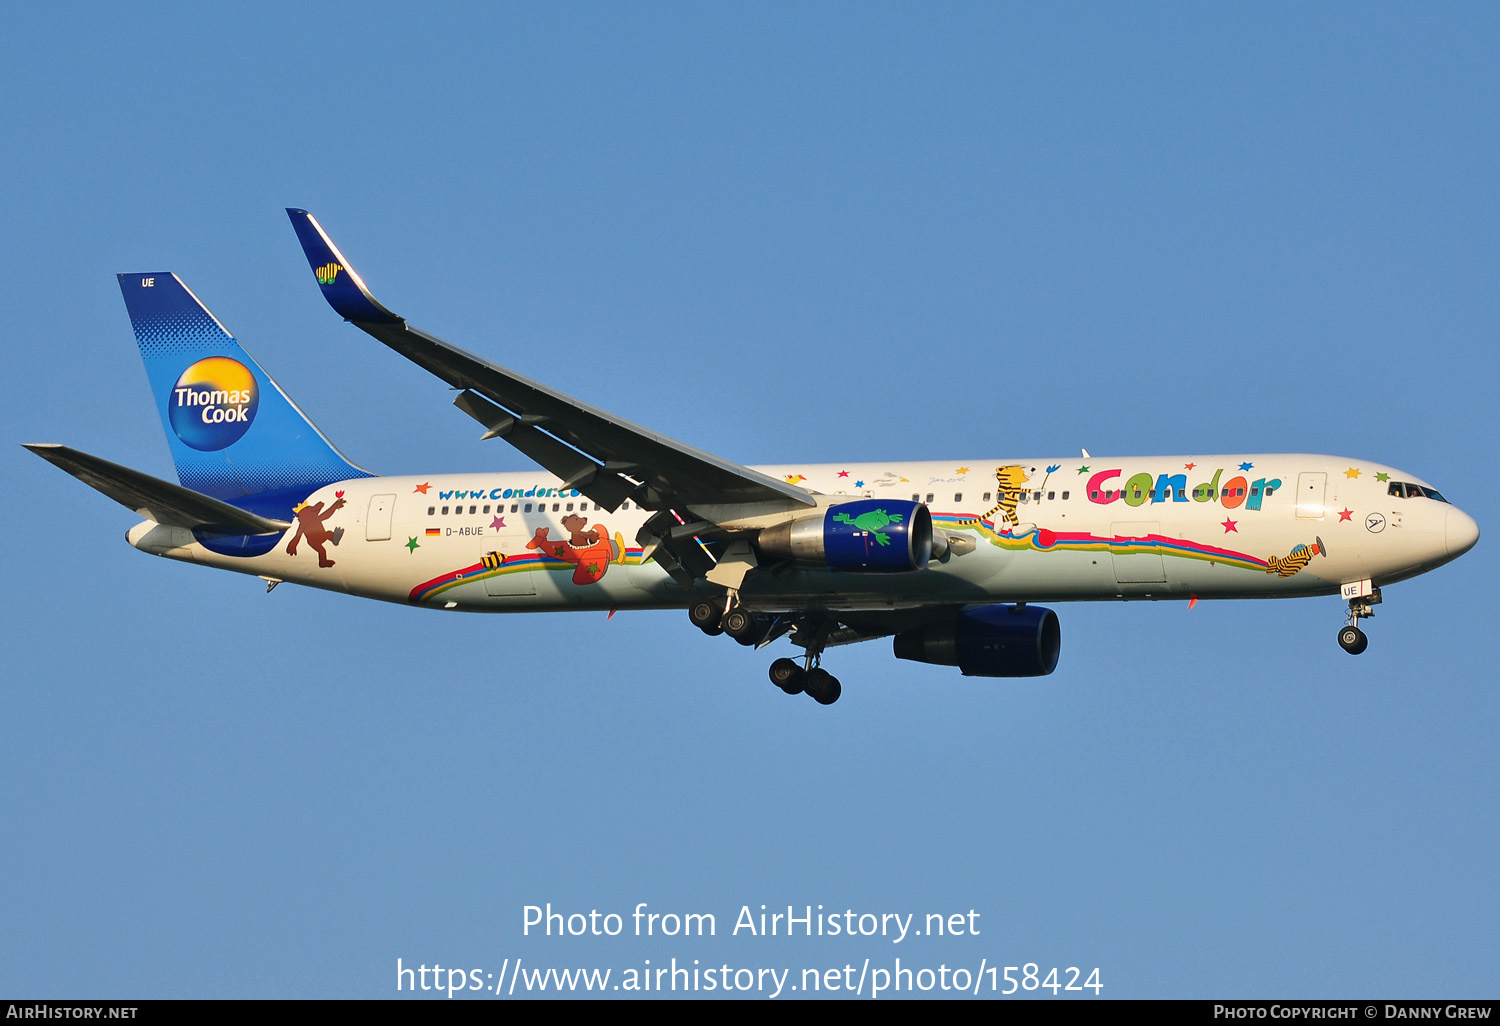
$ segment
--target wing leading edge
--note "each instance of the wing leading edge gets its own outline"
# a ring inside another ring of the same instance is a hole
[[[689,511],[695,506],[770,505],[789,510],[816,506],[816,498],[807,490],[712,455],[618,417],[480,357],[411,325],[378,302],[315,218],[303,209],[286,210],[325,298],[337,313],[397,352],[461,391],[454,404],[488,429],[483,437],[500,437],[593,501],[614,511],[627,498],[647,509]]]

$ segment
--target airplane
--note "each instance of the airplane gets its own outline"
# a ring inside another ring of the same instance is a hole
[[[966,676],[1017,677],[1051,674],[1061,655],[1059,618],[1040,602],[1273,598],[1341,594],[1348,606],[1338,644],[1357,656],[1369,642],[1358,621],[1373,616],[1383,587],[1431,570],[1467,552],[1479,540],[1478,524],[1423,479],[1381,463],[1321,455],[1272,454],[980,459],[745,467],[639,426],[417,329],[379,302],[312,214],[288,207],[288,215],[323,296],[337,314],[457,390],[453,405],[538,465],[536,471],[380,477],[346,460],[176,275],[165,271],[117,276],[180,480],[174,484],[62,445],[33,443],[28,449],[145,518],[126,534],[130,544],[146,553],[258,576],[272,589],[285,582],[433,609],[482,612],[683,609],[697,628],[757,649],[785,637],[803,654],[773,661],[768,675],[780,690],[832,705],[843,689],[821,660],[830,647],[890,636],[896,658],[956,667]]]

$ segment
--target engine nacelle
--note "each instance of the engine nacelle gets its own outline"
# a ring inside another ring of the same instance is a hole
[[[942,665],[957,665],[965,676],[1015,677],[1048,675],[1055,669],[1060,655],[1060,627],[1058,618],[1052,610],[1035,606],[1020,607],[997,604],[964,606],[952,621],[897,634],[894,639],[894,654],[899,658]]]
[[[931,516],[925,505],[916,502],[875,499],[861,499],[830,506],[820,514],[802,517],[761,531],[756,543],[762,553],[837,570],[869,572],[899,572],[925,569],[932,555],[933,531]]]

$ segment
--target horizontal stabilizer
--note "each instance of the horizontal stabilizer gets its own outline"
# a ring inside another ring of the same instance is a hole
[[[54,444],[26,444],[24,447],[105,495],[141,515],[163,525],[230,534],[262,535],[285,531],[291,523],[259,516],[203,494],[65,446]]]

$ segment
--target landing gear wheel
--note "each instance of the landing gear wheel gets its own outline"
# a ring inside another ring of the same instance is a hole
[[[799,694],[803,689],[804,685],[803,681],[804,675],[802,668],[793,660],[788,658],[782,658],[775,661],[770,667],[769,674],[772,683],[789,695]]]
[[[713,636],[724,632],[720,624],[721,611],[720,606],[713,602],[705,600],[694,603],[689,609],[689,615],[691,622],[706,634]]]
[[[741,608],[735,608],[724,616],[722,622],[723,632],[742,645],[750,646],[754,644],[760,632],[760,622],[754,614]]]
[[[1368,643],[1368,639],[1364,632],[1355,626],[1349,625],[1339,631],[1338,642],[1345,651],[1353,655],[1358,655],[1366,650]]]
[[[811,671],[805,675],[804,688],[807,694],[820,704],[825,705],[830,705],[837,701],[841,694],[841,686],[838,680],[826,671],[819,668]]]

